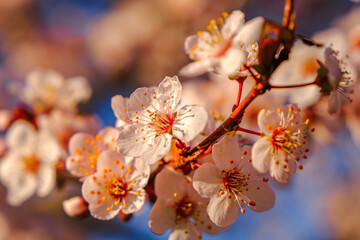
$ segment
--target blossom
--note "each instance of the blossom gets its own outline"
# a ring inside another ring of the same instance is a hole
[[[77,133],[73,135],[70,139],[69,144],[69,155],[66,161],[66,167],[69,172],[73,175],[79,177],[85,177],[90,175],[96,172],[97,166],[97,161],[100,153],[107,149],[112,149],[116,151],[117,149],[115,145],[116,138],[119,133],[117,129],[111,127],[107,127],[102,130],[95,136],[91,134],[87,133]]]
[[[149,215],[149,225],[153,233],[161,235],[168,229],[171,228],[169,239],[201,239],[201,232],[205,232],[209,234],[215,234],[224,229],[215,225],[209,218],[206,211],[207,200],[200,197],[192,186],[191,179],[187,178],[181,173],[169,168],[165,168],[156,176],[155,183],[155,192],[158,197]]]
[[[107,220],[116,216],[120,210],[127,215],[140,209],[143,205],[145,201],[145,190],[143,189],[147,183],[150,174],[150,170],[149,166],[145,166],[139,159],[127,159],[123,156],[113,150],[106,150],[99,155],[97,169],[96,173],[85,178],[82,188],[82,194],[84,198],[89,204],[89,211],[93,217],[103,220]]]
[[[79,196],[74,196],[76,197],[73,197],[64,201],[63,202],[63,207],[64,211],[68,216],[73,217],[79,217],[83,215],[88,212],[88,205],[84,200],[83,198]]]
[[[340,108],[341,100],[341,96],[351,102],[350,96],[346,95],[352,93],[352,90],[350,89],[350,85],[352,82],[349,73],[346,69],[342,62],[338,59],[337,54],[332,48],[329,47],[325,49],[325,60],[324,64],[327,70],[327,80],[331,87],[329,99],[329,107],[328,109],[329,113],[333,114],[338,112]]]
[[[267,179],[261,178],[250,163],[250,146],[244,146],[240,149],[237,142],[229,136],[225,136],[218,143],[214,144],[212,153],[214,164],[210,163],[206,163],[196,170],[193,179],[193,186],[202,197],[211,198],[207,208],[207,212],[211,220],[217,225],[223,227],[233,224],[237,218],[239,207],[243,214],[245,211],[242,205],[244,203],[251,209],[257,212],[262,212],[270,209],[274,206],[275,198],[275,194],[267,183]]]
[[[160,84],[158,88],[138,88],[130,97],[128,101],[126,111],[132,124],[126,125],[119,129],[120,133],[117,141],[118,151],[125,156],[134,157],[141,157],[144,162],[150,164],[154,164],[168,153],[170,149],[172,136],[176,137],[185,142],[190,141],[202,131],[206,124],[207,118],[207,113],[201,106],[189,105],[183,106],[179,104],[182,91],[181,85],[177,77],[166,77]]]
[[[305,153],[309,151],[306,147],[305,134],[301,127],[302,125],[300,112],[301,110],[299,106],[295,104],[290,104],[282,108],[278,108],[278,111],[261,110],[258,116],[258,124],[262,132],[261,139],[254,144],[252,150],[252,163],[254,168],[261,173],[264,173],[270,170],[270,175],[280,182],[287,182],[290,174],[294,174],[296,170],[296,166],[301,157],[307,158]],[[302,169],[301,164],[298,168]]]
[[[31,124],[22,120],[18,120],[12,124],[7,133],[6,137],[6,141],[8,149],[0,164],[0,180],[8,190],[7,199],[8,203],[15,206],[19,205],[36,193],[40,197],[46,197],[54,187],[56,175],[55,170],[55,165],[62,155],[62,150],[55,137],[47,131],[41,129],[37,132]]]
[[[52,70],[36,70],[29,73],[26,78],[26,84],[21,96],[23,97],[24,101],[34,106],[35,110],[38,112],[42,112],[54,108],[59,108],[65,110],[74,110],[77,104],[87,101],[91,95],[91,89],[87,80],[83,77],[75,77],[66,79],[61,75],[59,73]]]
[[[195,35],[189,36],[185,41],[185,50],[191,60],[195,60],[180,70],[180,75],[190,76],[194,76],[202,74],[208,71],[213,71],[220,74],[231,74],[240,70],[246,62],[253,62],[254,50],[257,50],[257,46],[256,42],[259,38],[261,29],[264,19],[260,17],[253,19],[245,24],[244,14],[240,10],[232,12],[230,15],[227,13],[223,13],[221,18],[215,20],[211,20],[207,28],[208,31],[200,31]]]

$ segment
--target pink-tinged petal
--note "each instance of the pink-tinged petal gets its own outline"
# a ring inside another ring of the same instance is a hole
[[[83,198],[79,196],[76,196],[69,199],[63,201],[63,207],[64,211],[68,216],[72,217],[76,217],[81,216],[87,212],[88,212],[88,205]]]
[[[133,159],[129,162],[127,162],[127,166],[132,169],[131,173],[130,173],[126,176],[129,181],[135,181],[137,182],[133,184],[137,186],[138,187],[145,187],[148,182],[148,181],[150,174],[150,166],[143,163],[143,162],[140,158],[137,158]]]
[[[216,72],[225,75],[232,74],[240,70],[246,62],[246,57],[247,57],[244,52],[244,51],[238,48],[230,48],[223,57],[220,58],[219,64],[215,69]]]
[[[200,204],[196,209],[194,215],[198,217],[195,219],[194,220],[194,224],[196,227],[200,232],[204,232],[208,234],[216,234],[220,232],[221,231],[225,230],[225,228],[217,226],[216,224],[212,222],[208,215],[206,211],[207,205],[205,204]]]
[[[207,122],[208,116],[207,112],[203,107],[194,105],[186,105],[179,110],[176,117],[172,130],[173,131],[173,135],[186,142],[190,141],[196,137],[205,127]]]
[[[123,213],[128,214],[135,212],[141,209],[145,202],[145,197],[146,193],[145,193],[144,189],[140,189],[139,188],[138,193],[132,193],[129,192],[125,198],[124,197],[123,202],[122,209]],[[123,207],[126,206],[125,208]]]
[[[193,60],[195,59],[192,53],[192,51],[195,45],[198,44],[198,36],[196,35],[192,35],[188,37],[185,40],[184,46],[185,52],[185,53],[189,55],[189,58]]]
[[[226,170],[234,169],[234,167],[238,166],[242,156],[243,155],[240,149],[237,141],[231,137],[227,135],[225,135],[219,142],[213,145],[212,153],[213,159],[217,167],[221,170]]]
[[[163,199],[159,198],[158,198],[152,208],[149,215],[149,226],[152,232],[159,235],[164,234],[167,229],[171,228],[175,225],[176,215],[175,211],[167,201]]]
[[[239,10],[235,10],[237,11],[233,11],[228,18],[227,18],[225,23],[221,30],[222,33],[225,39],[227,39],[233,37],[243,25],[245,22],[245,16],[243,12]]]
[[[228,199],[228,195],[224,194],[222,195],[218,193],[219,194],[217,194],[211,198],[207,208],[207,212],[210,218],[217,226],[221,227],[225,227],[229,226],[235,222],[237,218],[238,214],[238,208],[237,202],[232,200],[233,199]]]
[[[261,180],[260,176],[255,176],[259,178],[248,182],[247,191],[243,191],[243,194],[253,203],[246,202],[248,207],[253,210],[257,212],[263,212],[269,210],[274,207],[275,199],[275,194],[271,188],[268,183]]]
[[[115,174],[118,178],[121,174],[125,175],[128,173],[128,169],[126,165],[125,164],[125,160],[124,156],[123,156],[117,152],[114,151],[110,149],[104,151],[99,155],[98,159],[97,168],[97,172],[101,174],[105,171],[111,169],[111,174]]]
[[[256,17],[246,22],[246,23],[239,32],[234,38],[235,43],[236,42],[241,42],[246,46],[255,42],[259,42],[261,34],[264,21],[264,17]]]
[[[127,106],[128,115],[130,119],[132,119],[136,113],[143,111],[150,106],[156,96],[156,94],[157,88],[155,87],[145,88],[147,87],[143,87],[135,90],[131,95],[128,101]]]
[[[56,178],[55,167],[53,164],[44,164],[39,168],[39,172],[37,174],[38,181],[37,194],[40,197],[44,197],[48,195],[53,189],[55,185]]]
[[[93,174],[86,178],[85,178],[84,182],[82,186],[82,195],[86,201],[87,202],[90,204],[96,204],[99,199],[101,199],[102,193],[105,193],[105,190],[103,186],[102,185],[101,181],[98,181],[101,179],[101,175],[99,174]],[[96,194],[99,192],[101,194]],[[101,183],[101,187],[100,185],[99,183]]]
[[[101,220],[109,220],[115,217],[119,212],[121,208],[121,204],[120,204],[116,206],[114,204],[114,200],[110,199],[103,201],[99,204],[95,203],[96,204],[90,204],[89,207],[90,214],[94,217]]]
[[[252,169],[251,163],[251,154],[252,146],[246,145],[245,145],[240,148],[240,149],[238,157],[241,160],[237,161],[239,163],[234,167],[242,169],[250,165]],[[235,166],[235,161],[234,164]]]
[[[286,171],[285,170],[282,165],[273,163],[271,163],[270,170],[270,176],[274,178],[278,181],[282,183],[286,183],[288,181],[289,177],[289,173]]]
[[[151,143],[151,145],[148,145],[147,151],[146,151],[142,154],[141,158],[144,163],[149,164],[151,165],[156,163],[167,154],[170,150],[171,146],[171,142],[172,136],[169,134],[162,134],[154,139]]]
[[[12,112],[9,110],[0,110],[0,131],[5,131],[9,125],[12,119]]]
[[[67,79],[67,85],[66,94],[64,97],[68,96],[67,100],[72,107],[81,102],[86,102],[90,97],[92,93],[92,90],[87,79],[85,77],[79,76],[78,77],[74,77]]]
[[[252,164],[255,169],[260,173],[264,173],[268,171],[270,167],[270,163],[274,157],[272,153],[272,146],[270,142],[265,138],[261,138],[253,145],[252,150]]]
[[[330,94],[328,101],[328,110],[329,114],[334,114],[338,112],[339,112],[341,103],[340,100],[340,95],[338,91],[332,91]]]
[[[12,124],[9,129],[6,135],[6,139],[7,145],[9,149],[17,149],[17,151],[21,152],[25,155],[29,155],[33,153],[36,148],[37,139],[37,135],[34,126],[28,122],[23,120],[18,120]]]
[[[137,124],[133,124],[131,125],[124,126],[120,128],[119,129],[119,134],[118,138],[116,142],[118,149],[119,152],[125,156],[134,157],[140,157],[144,152],[148,151],[148,141],[144,141],[142,137],[146,135],[140,130],[145,128],[145,126],[143,125]]]
[[[262,132],[263,132],[268,135],[271,135],[274,130],[279,126],[281,120],[279,115],[277,111],[270,111],[266,109],[263,109],[259,112],[258,117],[258,125]]]
[[[156,177],[155,180],[155,192],[158,198],[165,199],[172,202],[177,202],[187,194],[186,188],[186,184],[189,184],[188,180],[185,178],[183,174],[172,169],[168,168],[164,168]]]
[[[181,221],[179,224],[175,225],[175,226],[169,236],[169,240],[197,240],[201,239],[201,232],[197,230],[193,223],[190,221],[185,221],[187,222]]]
[[[166,76],[164,79],[159,85],[158,90],[158,97],[161,98],[161,95],[167,96],[166,103],[167,106],[171,106],[171,110],[175,108],[178,104],[181,98],[182,92],[182,86],[177,76],[171,77]]]
[[[96,172],[96,167],[94,168],[91,167],[91,162],[86,158],[88,157],[75,155],[76,156],[70,156],[66,159],[65,164],[66,169],[74,176],[79,177],[84,177],[87,175],[92,174]]]
[[[203,59],[205,60],[201,60],[190,63],[180,69],[179,74],[180,76],[189,77],[194,77],[205,73],[213,70],[212,63],[213,62],[209,59]]]
[[[8,191],[7,194],[7,201],[10,205],[14,206],[18,206],[35,194],[35,193],[37,186],[38,181],[37,183],[36,175],[30,174],[22,174],[21,176],[15,177],[14,177],[10,183],[10,185],[6,186]]]
[[[96,141],[94,136],[88,133],[77,133],[73,135],[72,135],[69,141],[69,145],[68,147],[69,151],[69,155],[80,155],[78,156],[84,155],[88,155],[88,150],[94,150],[92,145],[91,142]],[[104,149],[99,149],[102,150]]]
[[[43,162],[51,163],[55,163],[60,159],[62,155],[65,155],[63,148],[60,145],[58,141],[54,135],[49,131],[45,130],[40,130],[38,134],[37,151],[36,153],[38,158]]]
[[[205,164],[195,171],[193,178],[193,186],[198,193],[203,197],[205,198],[209,198],[211,197],[220,191],[221,186],[222,182],[222,174],[220,169],[218,168],[213,164],[209,163],[205,163]]]
[[[105,142],[103,143],[109,144],[108,147],[108,148],[112,148],[114,149],[116,145],[116,139],[118,138],[119,134],[119,130],[113,127],[107,127],[103,129],[97,134],[101,137],[100,138]]]
[[[112,97],[111,102],[111,106],[113,111],[115,115],[118,119],[124,120],[124,118],[128,118],[127,109],[126,110],[127,106],[128,98],[126,98],[120,95],[115,95],[117,96]]]

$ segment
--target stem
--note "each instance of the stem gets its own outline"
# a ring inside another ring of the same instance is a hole
[[[294,5],[294,1],[296,0],[286,0],[284,8],[283,26],[290,30],[294,30],[295,26],[295,18]]]
[[[315,82],[309,82],[311,83],[307,83],[296,85],[292,85],[276,86],[270,85],[271,88],[279,89],[292,88],[296,88],[303,87],[315,84]]]
[[[239,126],[236,130],[252,134],[256,135],[261,136],[261,133],[254,131],[246,129],[240,127]]]
[[[237,99],[236,104],[235,106],[238,107],[241,99],[242,90],[243,86],[243,82],[241,81],[237,81],[239,85],[239,87]]]
[[[188,156],[189,156],[197,152],[197,151],[201,151],[203,152],[207,150],[215,141],[228,132],[230,132],[234,130],[236,130],[237,125],[241,122],[241,119],[247,106],[259,95],[260,95],[260,89],[257,88],[257,84],[256,83],[248,94],[243,100],[235,109],[226,121],[208,136],[208,137],[195,147],[183,155]]]

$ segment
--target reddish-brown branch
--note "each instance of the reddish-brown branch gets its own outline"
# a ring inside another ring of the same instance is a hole
[[[315,84],[315,82],[309,82],[311,83],[307,83],[295,85],[289,85],[277,86],[271,85],[271,88],[278,89],[283,89],[292,88],[296,88],[308,86]]]
[[[286,0],[284,9],[283,26],[290,30],[294,30],[295,26],[295,17],[294,4],[294,0]]]
[[[259,132],[254,131],[246,129],[239,127],[235,130],[240,131],[252,134],[259,136],[261,136],[261,133]]]
[[[255,84],[251,91],[248,94],[240,103],[235,109],[229,117],[224,123],[208,136],[208,137],[195,147],[186,153],[184,155],[189,156],[199,151],[203,152],[211,146],[215,141],[228,132],[230,132],[234,130],[236,130],[237,126],[241,121],[241,119],[247,106],[259,95],[259,90],[257,89],[257,85]]]

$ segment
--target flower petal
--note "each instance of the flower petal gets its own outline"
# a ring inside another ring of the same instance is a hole
[[[221,186],[222,182],[222,177],[221,170],[214,165],[215,164],[208,163],[204,163],[200,168],[195,171],[193,178],[193,186],[200,195],[205,198],[209,198],[220,191]]]
[[[181,98],[182,90],[182,86],[177,76],[171,77],[166,76],[164,79],[159,85],[158,90],[158,98],[162,98],[162,95],[165,95],[166,101],[166,105],[171,106],[171,109],[175,109],[175,108],[178,104]]]
[[[124,201],[126,208],[124,208],[124,204],[122,209],[123,213],[128,214],[130,214],[137,211],[141,209],[145,202],[145,197],[146,193],[145,193],[144,189],[139,189],[138,192],[140,194],[131,193],[129,192],[123,201]]]
[[[56,178],[55,167],[53,164],[43,164],[40,168],[37,177],[38,184],[37,191],[37,195],[40,197],[44,197],[48,195],[53,189],[55,185]]]
[[[219,193],[217,194],[211,198],[207,208],[207,212],[211,220],[218,226],[222,227],[226,227],[232,224],[236,221],[238,214],[238,206],[236,202],[230,199],[228,199],[228,195],[226,194],[220,195]]]
[[[114,113],[117,118],[123,120],[123,119],[128,117],[127,111],[126,107],[127,107],[128,98],[126,98],[120,95],[115,95],[117,96],[113,96],[111,100],[111,106]]]
[[[207,122],[208,116],[207,112],[203,107],[194,105],[186,105],[179,110],[177,115],[172,129],[173,131],[173,135],[186,142],[190,141],[196,137],[205,127]]]
[[[172,202],[180,200],[183,197],[187,194],[186,188],[186,184],[190,184],[186,179],[182,173],[176,171],[169,168],[165,168],[156,176],[155,181],[155,192],[158,198],[165,199]]]
[[[267,139],[263,137],[256,142],[255,143],[252,148],[252,164],[255,169],[260,173],[264,173],[268,171],[270,167],[270,162],[273,158],[274,156],[272,153],[272,148],[271,144]]]
[[[175,225],[176,215],[174,209],[164,199],[158,198],[152,208],[149,215],[149,226],[152,232],[159,235],[164,234],[167,229],[171,228]]]
[[[213,67],[212,66],[212,60],[210,59],[203,59],[205,60],[201,60],[190,63],[180,69],[179,74],[180,76],[189,77],[194,77],[203,74],[207,72],[212,71]]]

